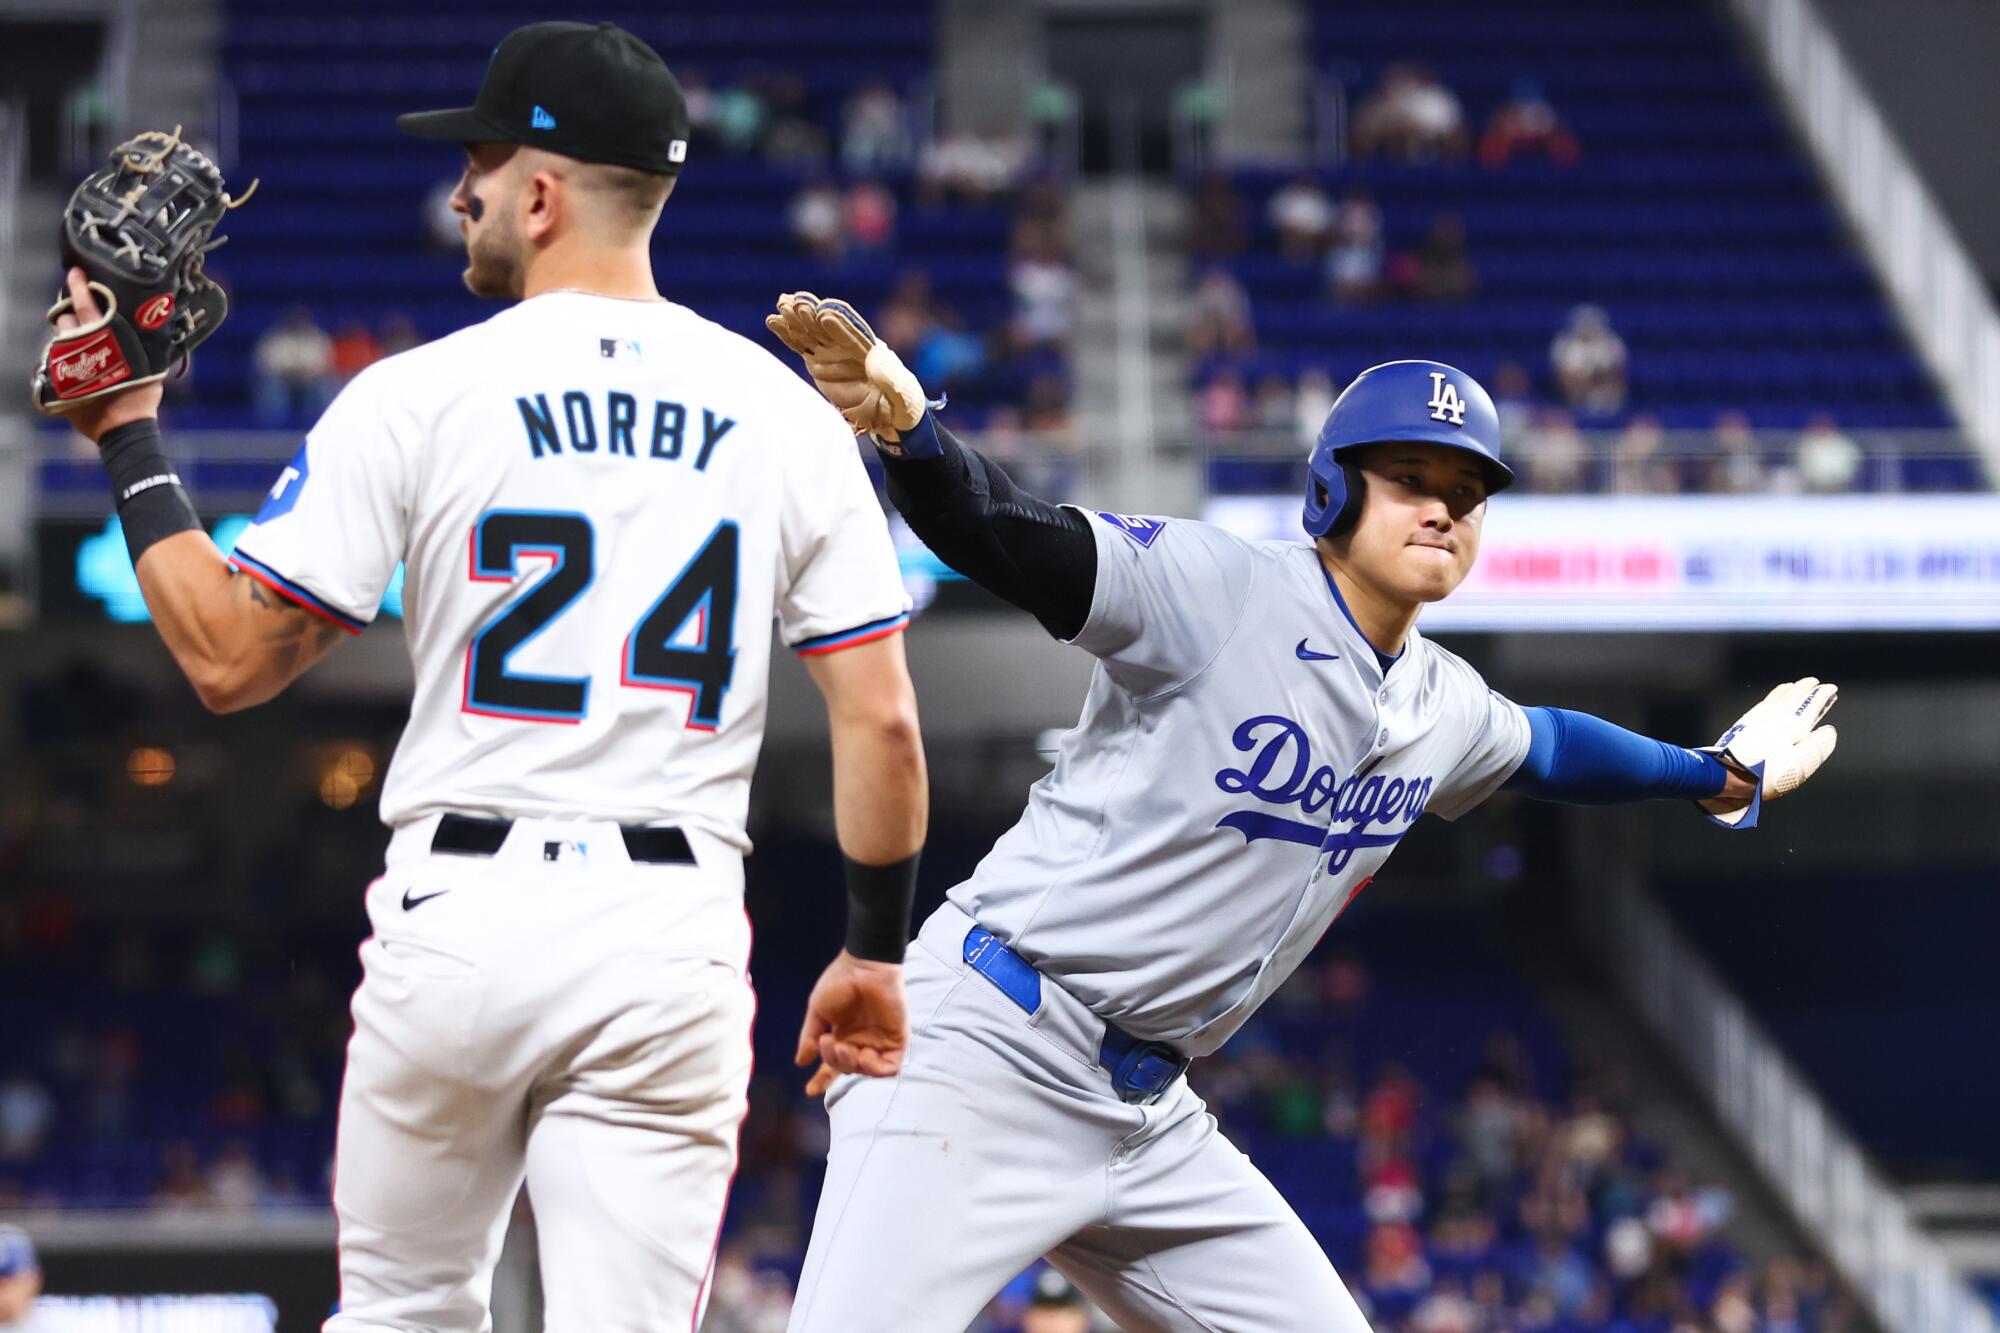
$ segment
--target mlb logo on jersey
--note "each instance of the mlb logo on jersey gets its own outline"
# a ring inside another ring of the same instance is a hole
[[[641,356],[641,348],[638,342],[630,339],[600,338],[599,343],[600,356],[607,359],[616,359],[622,357],[637,359]]]
[[[1096,516],[1120,531],[1142,547],[1150,547],[1164,529],[1165,520],[1135,516],[1121,515],[1105,511],[1096,511]]]
[[[1465,404],[1455,385],[1449,381],[1445,372],[1435,371],[1429,374],[1433,384],[1433,393],[1428,403],[1431,419],[1459,426],[1464,424]]]

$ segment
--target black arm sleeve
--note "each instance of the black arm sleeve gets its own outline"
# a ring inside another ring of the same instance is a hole
[[[943,454],[928,458],[882,457],[891,501],[930,550],[954,570],[1008,602],[1034,615],[1053,636],[1066,641],[1083,629],[1093,600],[1097,559],[1095,539],[1080,512],[1045,502],[1020,489],[996,464],[961,443],[932,418]]]

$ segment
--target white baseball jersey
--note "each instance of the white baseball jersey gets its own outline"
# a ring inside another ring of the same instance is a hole
[[[1311,544],[1247,541],[1199,521],[1092,515],[1099,556],[1093,603],[1075,643],[1100,659],[1078,726],[1064,738],[1054,770],[1033,788],[1027,810],[950,900],[1104,1017],[1130,1032],[1200,1056],[1218,1048],[1290,974],[1424,811],[1456,819],[1498,788],[1526,756],[1531,733],[1523,710],[1490,690],[1475,669],[1414,631],[1387,672],[1342,605]]]
[[[832,651],[897,631],[909,609],[887,527],[845,422],[814,390],[761,348],[678,305],[555,291],[518,304],[480,324],[374,365],[353,379],[320,420],[231,556],[236,567],[320,615],[356,632],[373,618],[399,561],[405,563],[405,629],[417,676],[410,720],[385,780],[381,817],[394,827],[435,811],[697,824],[743,849],[747,792],[764,725],[772,616],[785,643],[801,653]]]

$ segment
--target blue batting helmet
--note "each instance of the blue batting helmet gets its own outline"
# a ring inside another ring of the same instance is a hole
[[[1394,442],[1428,442],[1462,449],[1482,459],[1490,495],[1514,483],[1514,474],[1499,458],[1499,422],[1493,403],[1484,388],[1468,374],[1440,362],[1403,359],[1374,366],[1361,373],[1339,397],[1326,418],[1311,454],[1303,526],[1314,539],[1348,530],[1359,517],[1362,487],[1357,467],[1345,454],[1367,444]]]

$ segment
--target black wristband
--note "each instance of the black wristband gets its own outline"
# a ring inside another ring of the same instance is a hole
[[[201,529],[200,521],[166,454],[157,420],[148,419],[129,423],[110,430],[99,441],[100,455],[112,483],[115,502],[128,549],[135,566],[143,552],[156,542],[184,531]]]
[[[920,852],[886,866],[869,866],[843,856],[848,900],[845,950],[856,958],[900,964],[911,936],[910,921]]]

